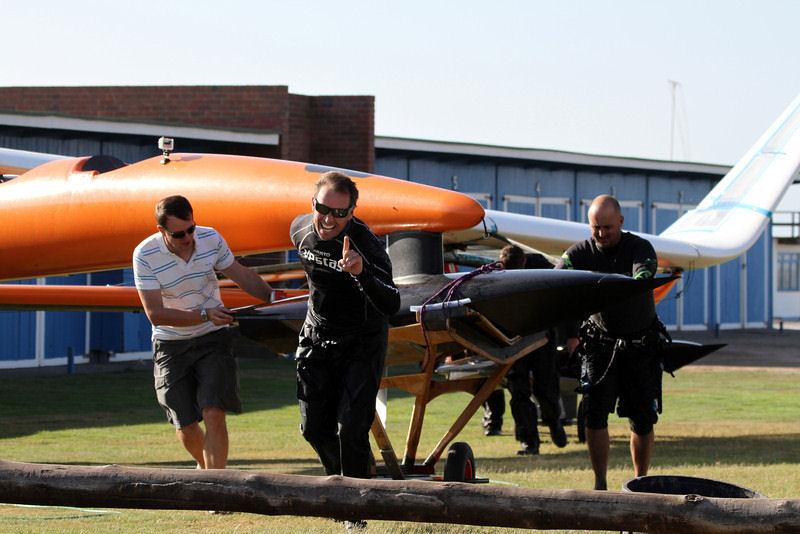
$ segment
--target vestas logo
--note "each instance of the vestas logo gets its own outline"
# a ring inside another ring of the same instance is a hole
[[[299,256],[307,261],[315,263],[315,264],[327,267],[333,270],[341,272],[341,268],[339,266],[337,261],[331,258],[322,256],[322,254],[330,255],[326,253],[309,249],[303,249],[299,251]]]

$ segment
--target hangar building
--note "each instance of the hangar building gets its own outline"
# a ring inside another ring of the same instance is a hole
[[[176,151],[230,153],[305,161],[371,172],[457,190],[471,195],[488,208],[584,222],[589,201],[601,192],[615,195],[623,206],[626,229],[658,234],[684,212],[693,208],[728,170],[727,166],[594,155],[556,151],[374,136],[374,98],[370,96],[310,96],[291,94],[286,86],[179,86],[169,87],[0,87],[0,147],[70,155],[108,154],[129,163],[160,154],[155,141],[162,135],[176,138]],[[116,360],[150,357],[150,325],[143,313],[56,312],[0,311],[0,368],[65,364],[70,349],[81,363],[91,354],[113,353]],[[746,255],[718,267],[689,272],[658,309],[661,319],[673,330],[767,327],[772,321],[772,244],[770,227]],[[48,284],[131,284],[133,276],[129,270],[16,282]]]

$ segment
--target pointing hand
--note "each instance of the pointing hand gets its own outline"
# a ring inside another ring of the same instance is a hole
[[[344,236],[342,252],[342,259],[337,262],[342,271],[355,275],[361,274],[363,267],[363,261],[361,255],[357,252],[350,249],[350,241],[349,236]]]

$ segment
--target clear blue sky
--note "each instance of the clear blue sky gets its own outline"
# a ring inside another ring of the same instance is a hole
[[[684,143],[676,136],[675,159],[733,164],[800,90],[800,2],[791,0],[551,1],[334,1],[185,1],[0,0],[3,33],[0,57],[0,85],[281,84],[298,94],[367,94],[376,96],[376,134],[384,135],[668,159],[670,143],[670,79],[681,82],[678,100]]]

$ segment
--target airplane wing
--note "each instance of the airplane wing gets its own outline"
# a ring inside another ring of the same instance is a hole
[[[689,211],[659,235],[634,232],[650,241],[658,254],[660,267],[670,269],[699,269],[723,263],[744,253],[755,243],[769,222],[774,210],[795,178],[800,164],[800,96],[798,96],[755,144],[712,190],[695,209]],[[590,238],[590,228],[585,224],[491,210],[487,210],[484,222],[466,230],[447,232],[445,243],[462,243],[504,245],[510,243],[533,249],[549,255],[558,256],[573,243]]]
[[[403,361],[419,353],[419,349],[411,346],[425,344],[420,329],[415,336],[409,337],[402,332],[404,327],[414,326],[418,329],[421,316],[429,312],[427,321],[437,329],[438,323],[468,321],[479,315],[507,338],[530,336],[569,320],[577,320],[596,312],[613,302],[669,284],[675,278],[663,277],[652,280],[635,280],[621,275],[574,271],[536,270],[510,270],[436,275],[413,275],[396,280],[401,296],[401,307],[397,314],[390,318],[390,338],[410,345],[395,344],[390,347],[390,361],[394,357]],[[242,332],[246,336],[269,345],[280,341],[281,346],[291,345],[290,352],[296,346],[299,327],[306,315],[306,301],[298,301],[277,306],[257,307],[238,316]],[[440,294],[445,287],[452,287],[453,291],[446,296]]]
[[[0,148],[0,175],[19,175],[42,164],[61,159],[66,159],[66,156],[61,156],[57,155],[34,152],[4,148]]]
[[[0,310],[6,309],[10,310],[91,311],[142,311],[142,307],[136,288],[128,286],[47,285],[0,284]],[[225,306],[229,308],[239,308],[262,304],[263,302],[235,287],[220,287],[220,295]],[[284,296],[288,297],[307,294],[306,290],[283,289],[278,291]]]
[[[61,311],[75,310],[96,311],[142,311],[142,306],[136,288],[129,286],[53,285],[17,284],[0,284],[0,310],[38,310]],[[219,282],[221,299],[227,308],[239,308],[263,303],[243,291],[230,280],[224,279]],[[291,271],[262,275],[262,279],[269,283],[281,282],[305,278],[304,271]],[[289,289],[278,289],[284,298],[307,294],[307,290]]]

